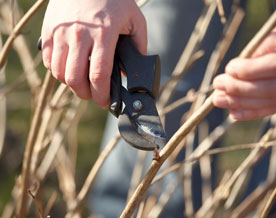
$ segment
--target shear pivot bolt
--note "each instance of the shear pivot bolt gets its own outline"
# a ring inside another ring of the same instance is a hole
[[[141,101],[139,100],[135,100],[133,103],[133,108],[138,111],[142,109],[143,107],[143,105]]]

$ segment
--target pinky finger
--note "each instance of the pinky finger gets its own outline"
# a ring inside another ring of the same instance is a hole
[[[252,120],[260,119],[265,117],[268,116],[272,115],[276,113],[276,107],[267,107],[269,108],[264,108],[249,110],[231,110],[230,113],[230,117],[234,119],[235,120],[241,121]]]

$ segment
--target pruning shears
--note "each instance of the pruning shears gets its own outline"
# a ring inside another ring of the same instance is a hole
[[[160,82],[160,60],[158,55],[146,56],[142,55],[136,48],[131,39],[127,36],[121,35],[118,41],[114,59],[113,71],[111,78],[111,103],[109,109],[112,114],[117,117],[119,121],[118,123],[119,131],[123,139],[128,143],[138,149],[145,150],[155,150],[165,145],[166,136],[155,103],[158,95]],[[121,75],[125,75],[127,80],[127,84],[125,88],[122,84],[122,79]]]
[[[158,55],[146,56],[139,53],[129,36],[121,35],[118,40],[114,58],[114,63],[111,78],[111,102],[109,110],[119,120],[118,125],[120,134],[125,141],[137,149],[146,150],[157,150],[165,145],[166,135],[161,122],[155,103],[159,91],[160,79],[160,60]],[[127,83],[126,87],[123,86],[121,74],[126,75]],[[38,48],[41,50],[42,39],[40,38],[38,42]]]

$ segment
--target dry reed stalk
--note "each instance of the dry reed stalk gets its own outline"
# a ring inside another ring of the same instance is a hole
[[[183,190],[185,214],[188,217],[192,216],[192,215],[194,212],[194,210],[192,198],[193,193],[192,192],[192,173],[193,167],[191,163],[187,163],[182,169],[184,174],[183,179]],[[193,148],[195,137],[195,132],[193,129],[186,137],[186,143],[182,145],[185,146],[185,158],[188,158],[191,154],[193,152]]]
[[[264,218],[268,217],[268,215],[273,204],[276,200],[276,187],[275,187],[268,200],[262,213],[260,217],[260,218]]]
[[[101,167],[108,156],[115,147],[121,138],[119,134],[117,134],[117,136],[112,139],[111,140],[106,146],[100,154],[95,163],[91,169],[80,191],[77,196],[77,198],[74,206],[72,210],[67,212],[66,218],[67,217],[72,217],[76,214],[83,204],[87,196],[90,189],[93,184],[98,173]]]
[[[226,23],[226,21],[223,5],[222,0],[217,0],[218,14],[219,12],[221,23],[224,24]]]
[[[39,130],[37,138],[35,142],[34,152],[33,153],[31,167],[33,173],[36,169],[41,151],[44,149],[44,142],[46,137],[51,138],[53,137],[54,133],[54,132],[59,124],[63,110],[56,110],[55,108],[57,107],[64,102],[64,98],[65,98],[69,91],[68,87],[66,85],[62,84],[61,84],[56,91],[51,100],[49,104],[45,109],[40,126],[39,125]]]
[[[165,190],[162,194],[158,200],[158,201],[146,217],[151,218],[158,218],[161,214],[165,208],[168,203],[170,199],[172,194],[176,191],[177,186],[178,186],[180,181],[175,181],[169,184],[168,185]]]
[[[143,218],[144,217],[143,214],[145,207],[145,200],[143,200],[140,204],[137,214],[136,218]]]
[[[14,80],[13,83],[12,83],[9,85],[6,84],[6,85],[0,88],[0,99],[3,98],[9,94],[21,85],[22,85],[25,80],[26,80],[25,75],[21,74],[23,75],[21,75]]]
[[[177,163],[167,168],[162,172],[158,174],[157,175],[152,182],[152,184],[153,184],[160,181],[161,180],[166,176],[171,173],[176,171],[180,169],[182,165],[188,162],[193,162],[198,163],[195,161],[197,161],[204,157],[204,156],[221,154],[222,153],[235,151],[242,150],[254,149],[255,148],[261,146],[261,143],[251,143],[249,144],[244,144],[231,146],[223,148],[218,148],[204,151],[202,154],[196,155],[192,158],[188,158],[188,159],[183,161],[183,163]],[[272,141],[267,142],[266,146],[269,147],[275,146],[276,145],[276,141],[274,140]]]
[[[80,110],[79,113],[76,113],[76,117],[75,118],[71,123],[70,127],[68,128],[67,135],[68,151],[68,155],[71,162],[72,170],[73,175],[75,175],[76,163],[77,159],[78,149],[77,135],[78,125],[82,116],[84,112],[87,107],[88,102],[86,101],[81,101],[80,107],[79,110]]]
[[[55,163],[55,167],[57,172],[59,182],[59,186],[61,191],[63,195],[63,198],[66,204],[67,210],[71,210],[75,203],[76,195],[76,185],[70,159],[69,158],[67,153],[65,149],[64,143],[62,143],[56,155]]]
[[[196,99],[197,93],[194,92],[194,90],[190,90],[187,94],[187,95],[182,98],[179,99],[175,101],[169,105],[163,108],[160,108],[159,113],[159,114],[161,117],[173,111],[179,107],[182,106],[187,103],[191,103]]]
[[[194,151],[186,161],[190,162],[196,160],[206,153],[215,143],[216,142],[223,136],[230,126],[232,126],[236,121],[233,120],[228,117],[223,123],[215,128],[209,135],[209,136],[204,139]]]
[[[36,199],[35,195],[32,193],[30,189],[29,188],[28,193],[31,197],[35,205],[35,207],[37,210],[38,214],[40,218],[43,218],[42,209],[40,206],[40,205]]]
[[[197,212],[195,216],[196,217],[198,218],[203,217],[212,217],[215,212],[220,204],[222,200],[224,200],[228,198],[231,190],[233,186],[237,180],[242,174],[242,173],[251,168],[260,160],[267,151],[266,143],[270,140],[271,137],[275,137],[275,131],[273,134],[273,129],[271,129],[262,137],[263,138],[259,141],[263,143],[262,145],[253,149],[248,156],[242,163],[235,171],[229,180],[221,187],[219,192],[214,193],[214,196],[211,196],[202,206]]]
[[[259,186],[245,199],[233,210],[231,214],[230,213],[231,218],[236,218],[245,217],[252,213],[256,208],[259,203],[260,202],[264,199],[267,194],[272,188],[276,186],[276,180],[274,181],[269,182],[271,183],[266,183]]]
[[[58,151],[63,142],[68,129],[72,121],[73,122],[76,118],[77,120],[79,116],[78,114],[82,112],[81,104],[79,99],[76,96],[73,101],[71,106],[66,113],[65,117],[58,128],[56,128],[55,132],[52,138],[51,143],[40,165],[37,169],[35,173],[39,181],[42,181],[46,175],[55,158]]]
[[[276,147],[275,145],[272,149],[269,163],[268,176],[267,181],[270,181],[276,179]],[[276,145],[276,142],[275,143]]]
[[[205,7],[195,26],[194,30],[176,66],[172,73],[172,76],[179,76],[183,77],[191,58],[195,51],[198,46],[204,37],[210,23],[212,17],[213,17],[216,7],[216,1],[211,1],[213,2],[206,6]],[[160,96],[159,103],[159,107],[162,108],[167,104],[173,93],[179,81],[173,80],[171,82],[167,84],[166,89],[166,91],[163,91]]]
[[[211,163],[212,161],[210,157],[208,156],[204,156],[199,160],[200,172],[202,180],[202,202],[204,202],[212,193],[211,177],[212,171]]]
[[[25,25],[39,9],[46,1],[47,0],[37,0],[34,5],[27,11],[14,28],[10,34],[3,47],[0,53],[0,69],[3,67],[6,60],[7,56],[8,53],[11,48],[13,42],[20,33],[23,28]]]
[[[38,101],[34,114],[32,122],[27,141],[24,155],[22,171],[22,182],[21,195],[19,201],[18,199],[17,214],[19,218],[24,218],[26,214],[27,196],[27,189],[29,188],[30,176],[30,169],[31,159],[36,138],[37,138],[39,127],[43,111],[45,107],[49,91],[53,85],[55,81],[52,76],[51,72],[49,71],[48,70],[43,83],[41,92],[40,92]]]
[[[217,73],[218,69],[230,46],[237,32],[244,17],[244,12],[241,8],[237,7],[233,7],[231,16],[228,20],[223,31],[223,33],[221,39],[217,44],[216,47],[212,53],[205,72],[202,82],[198,91],[199,95],[197,95],[196,99],[193,103],[192,105],[189,113],[191,113],[199,107],[204,101],[207,95],[206,90],[207,92],[210,88],[213,76]]]
[[[208,98],[201,108],[192,115],[180,128],[174,135],[167,144],[161,151],[159,160],[153,160],[153,161],[148,170],[142,181],[129,201],[120,217],[123,218],[127,217],[131,217],[135,209],[140,201],[143,197],[150,185],[153,179],[164,162],[172,153],[185,136],[206,116],[213,107],[211,98]]]
[[[24,37],[20,34],[14,41],[13,46],[19,57],[23,67],[23,71],[25,74],[28,83],[31,89],[32,93],[36,93],[42,82],[38,75],[38,74],[35,69],[36,65],[29,49],[26,42]],[[6,4],[5,4],[1,6],[1,12],[2,16],[5,20],[6,29],[9,29],[9,34],[13,30],[8,28],[12,26],[11,23],[12,25],[11,15],[10,17],[11,12],[10,7]],[[16,13],[16,17],[19,17],[19,13],[18,10],[12,12]]]
[[[57,196],[57,192],[55,190],[51,196],[47,204],[43,213],[43,217],[48,217],[48,213],[49,214],[52,207],[53,207],[54,203],[56,200]]]
[[[200,173],[202,180],[201,190],[202,196],[202,202],[204,202],[212,193],[212,178],[211,180],[212,174],[212,159],[208,156],[203,156],[199,161]],[[209,131],[209,125],[207,121],[205,120],[199,124],[198,129],[198,141],[200,142],[204,141],[205,138],[208,137]]]
[[[135,164],[131,178],[130,185],[130,187],[128,191],[127,199],[126,203],[129,199],[133,194],[135,190],[139,183],[140,183],[143,172],[145,165],[146,159],[148,152],[146,152],[141,150],[139,151],[138,151],[136,164]]]
[[[223,36],[220,42],[218,42],[217,46],[212,54],[206,69],[205,75],[197,95],[195,95],[195,99],[188,114],[192,114],[204,101],[207,95],[206,91],[210,89],[210,85],[212,77],[216,72],[232,41],[244,16],[244,11],[239,8],[233,7],[232,17],[228,21],[227,25],[225,27]],[[182,149],[181,147],[185,145],[184,141],[181,146],[179,146],[178,152],[175,153],[174,156],[177,156]],[[185,177],[186,185],[190,184],[191,187],[191,178],[189,183],[188,180],[189,177]],[[183,189],[186,190],[186,196],[188,191],[193,189],[187,186]],[[190,197],[185,199],[185,204],[188,204]],[[186,151],[187,159],[191,152]],[[191,208],[191,206],[186,205],[185,209]],[[186,145],[186,149],[192,146],[191,142],[189,147]],[[194,165],[190,165],[190,172],[193,166]],[[186,212],[187,216],[191,212]],[[188,165],[186,164],[185,168],[187,169]],[[185,174],[188,175],[188,172]],[[171,105],[169,108],[171,109]]]
[[[224,206],[223,210],[227,212],[228,211],[230,211],[233,207],[234,204],[238,197],[240,197],[243,193],[244,188],[247,183],[248,179],[249,170],[245,170],[239,177],[233,186],[233,187],[230,193],[228,198],[227,198],[225,203]]]
[[[186,71],[190,70],[192,67],[196,62],[197,61],[202,57],[204,56],[204,51],[202,50],[198,50],[200,51],[195,51],[191,56],[191,58],[190,58],[188,63],[187,64]],[[173,81],[177,82],[182,78],[182,74],[178,75],[171,75],[170,79],[167,81],[160,87],[159,92],[160,94],[163,93],[163,92],[169,84],[173,82]],[[162,107],[159,108],[162,109]]]
[[[135,209],[145,194],[158,171],[163,163],[172,153],[185,136],[210,112],[213,108],[212,99],[212,95],[207,98],[203,105],[196,111],[191,116],[179,129],[170,140],[165,147],[161,150],[160,154],[160,158],[158,161],[154,160],[148,170],[142,181],[138,187],[123,211],[120,217],[123,218],[131,217]],[[276,23],[276,11],[272,15],[253,39],[249,43],[241,53],[240,57],[249,57],[255,49],[271,31],[274,27]],[[241,166],[236,174],[232,178],[226,187],[227,192],[232,186],[236,176],[239,175],[239,172],[243,166]]]
[[[169,174],[179,169],[181,169],[179,168],[183,165],[181,163],[177,163],[169,167],[162,172],[156,175],[152,182],[152,184],[153,184],[160,181],[162,179]]]
[[[0,125],[0,158],[1,156],[4,145],[6,130],[6,99],[3,95],[3,97],[0,96],[0,118],[1,116]],[[5,68],[1,68],[3,69],[0,69],[0,90],[5,83]],[[2,47],[2,37],[0,33],[0,51]]]

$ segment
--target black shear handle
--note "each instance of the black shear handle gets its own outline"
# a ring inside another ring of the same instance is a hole
[[[158,55],[146,56],[141,54],[137,49],[130,38],[125,35],[120,35],[118,40],[114,59],[114,63],[113,70],[111,78],[111,97],[110,112],[117,117],[121,114],[122,104],[121,90],[122,86],[121,81],[121,70],[126,74],[127,78],[127,91],[132,93],[135,92],[145,92],[149,94],[156,100],[159,92],[160,78],[160,60]]]

